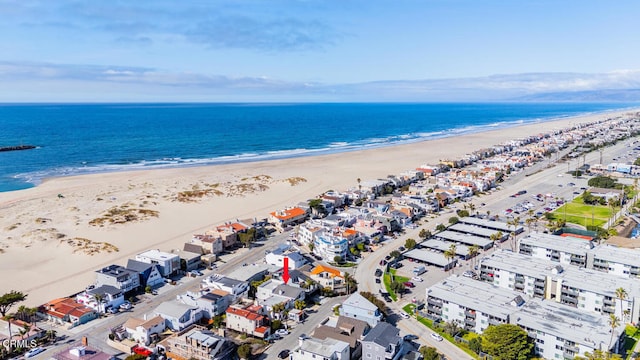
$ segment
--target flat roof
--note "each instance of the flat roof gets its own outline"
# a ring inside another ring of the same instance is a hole
[[[450,249],[451,245],[454,245],[450,242],[448,242],[441,240],[434,239],[430,239],[425,241],[420,244],[422,247],[426,247],[431,248],[442,251],[446,251]],[[462,256],[468,256],[469,252],[469,247],[462,245],[455,245],[456,251],[456,254]]]
[[[230,278],[241,281],[245,282],[255,277],[263,274],[272,273],[277,271],[283,267],[262,263],[256,263],[254,264],[249,264],[246,266],[241,266],[237,267],[227,275]]]
[[[593,243],[584,239],[581,239],[573,237],[565,237],[556,235],[534,232],[525,237],[520,240],[520,244],[525,244],[538,247],[579,255],[586,255],[589,249],[593,248]]]
[[[413,249],[403,254],[404,257],[408,257],[417,260],[430,264],[442,267],[449,265],[457,260],[449,260],[444,257],[443,253],[437,252],[433,252],[428,250],[422,249]]]
[[[622,287],[627,291],[629,300],[635,297],[640,297],[640,283],[635,279],[624,278],[619,276],[595,270],[573,266],[538,258],[503,250],[502,249],[495,252],[489,256],[481,259],[481,266],[489,266],[493,268],[507,271],[516,274],[532,277],[543,280],[548,276],[554,279],[562,279],[564,285],[577,289],[616,298],[615,289]],[[561,268],[562,272],[555,274],[552,273],[553,268]]]
[[[461,223],[472,225],[480,226],[485,228],[492,229],[497,231],[501,231],[504,233],[509,233],[513,231],[513,226],[509,225],[505,222],[483,219],[475,217],[464,217],[459,219]],[[515,230],[519,232],[523,230],[523,226],[518,225]]]
[[[445,240],[479,246],[483,248],[493,244],[493,241],[485,237],[482,237],[470,234],[466,234],[449,230],[445,230],[434,235],[434,236]]]
[[[460,223],[457,223],[447,228],[450,230],[457,231],[462,233],[466,233],[476,235],[481,237],[490,238],[494,234],[498,233],[498,230],[483,228],[478,226]],[[507,234],[506,231],[502,233]]]
[[[514,316],[516,324],[533,330],[538,330],[548,334],[586,346],[596,349],[608,349],[611,338],[610,327],[608,320],[608,316],[588,312],[552,301],[543,301],[539,299],[532,299],[527,302]],[[615,330],[618,335],[623,331],[625,325],[622,324]]]
[[[601,245],[591,250],[594,254],[594,259],[598,259],[605,260],[611,262],[623,264],[633,266],[640,267],[640,250],[634,249],[625,248],[617,247],[609,245]]]
[[[427,296],[431,296],[436,298],[454,303],[472,310],[479,311],[486,314],[504,319],[508,319],[518,308],[516,304],[522,304],[524,301],[520,294],[512,290],[499,287],[486,282],[475,280],[457,275],[453,275],[448,278],[437,283],[428,288],[426,292]]]

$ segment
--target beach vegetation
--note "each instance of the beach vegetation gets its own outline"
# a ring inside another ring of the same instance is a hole
[[[119,207],[113,207],[109,209],[98,218],[89,221],[89,225],[102,227],[107,224],[122,224],[130,222],[146,220],[150,218],[159,216],[159,211],[141,208],[131,208],[126,204]]]
[[[419,233],[419,237],[425,240],[431,237],[432,235],[430,231],[423,228]]]
[[[469,216],[469,212],[468,210],[460,209],[455,213],[459,216],[457,217],[467,217]]]
[[[237,348],[237,352],[240,359],[250,359],[252,355],[252,347],[250,344],[246,343],[241,345]]]
[[[428,346],[424,346],[424,345],[419,348],[419,352],[422,356],[424,360],[437,360],[441,359],[441,353],[440,355],[435,347]]]
[[[443,224],[438,224],[435,229],[437,230],[435,231],[442,231],[446,230],[446,226]]]
[[[60,240],[60,243],[64,243],[70,246],[74,249],[73,253],[83,253],[87,255],[93,255],[105,252],[108,253],[118,252],[119,248],[109,243],[103,242],[97,242],[84,238],[75,237],[77,238],[68,239],[64,240],[65,239]]]
[[[458,223],[459,222],[459,218],[455,216],[453,216],[448,219],[449,224],[453,225]]]
[[[622,189],[622,184],[619,184],[616,179],[614,179],[608,176],[596,176],[588,180],[588,186],[593,187],[612,189]]]
[[[387,308],[384,302],[371,292],[360,292],[360,295],[376,306],[381,313],[386,315],[387,313]]]
[[[301,183],[307,182],[307,179],[306,179],[302,177],[291,177],[285,180],[285,181],[289,183],[291,186],[295,186]]]

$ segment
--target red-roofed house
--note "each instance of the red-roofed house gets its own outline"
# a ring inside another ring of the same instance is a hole
[[[232,306],[226,309],[226,327],[230,329],[261,338],[269,337],[270,333],[270,327],[267,323],[267,318],[264,316],[258,313],[259,310],[253,306],[251,307],[243,308]]]
[[[98,317],[98,313],[94,310],[82,304],[76,302],[70,298],[60,298],[50,301],[49,303],[42,305],[42,310],[47,319],[60,324],[70,323],[73,326],[81,325]]]
[[[269,222],[273,224],[277,228],[282,231],[288,226],[297,224],[301,223],[305,221],[307,217],[307,211],[299,207],[294,207],[290,208],[287,208],[283,210],[271,212],[269,218]]]
[[[334,268],[328,266],[322,265],[318,265],[311,270],[310,275],[311,279],[317,282],[321,287],[326,288],[330,288],[333,290],[344,287],[344,275],[338,270]]]

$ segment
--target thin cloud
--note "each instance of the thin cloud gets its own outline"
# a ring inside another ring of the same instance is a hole
[[[214,48],[225,48],[250,49],[264,51],[303,51],[323,48],[328,45],[333,44],[337,36],[336,32],[327,24],[317,20],[303,21],[291,18],[263,21],[244,16],[221,17],[201,22],[185,33],[186,38],[191,41],[205,44]]]

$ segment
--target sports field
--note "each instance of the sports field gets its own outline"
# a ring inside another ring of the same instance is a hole
[[[601,226],[605,224],[612,215],[612,208],[608,206],[598,205],[590,205],[582,203],[582,197],[580,196],[571,201],[556,209],[552,214],[554,220],[560,220],[565,219],[567,223],[572,223],[584,226]]]

